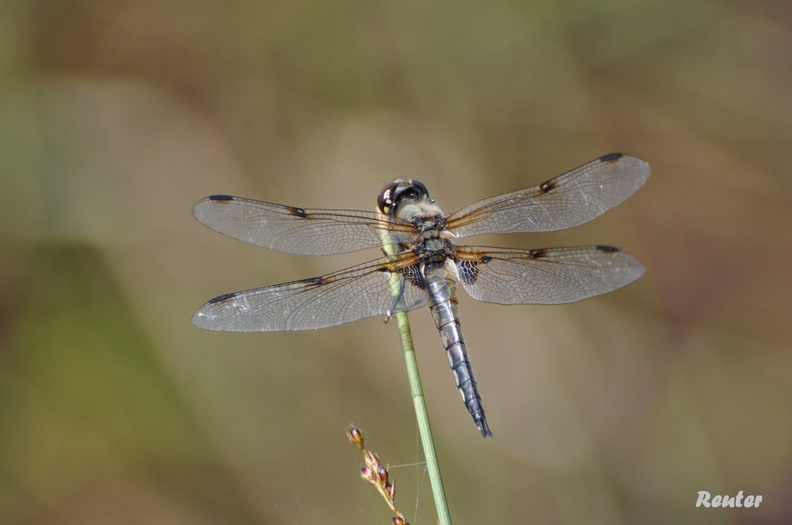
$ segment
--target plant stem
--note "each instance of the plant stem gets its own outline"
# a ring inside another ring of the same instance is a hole
[[[411,393],[413,399],[417,422],[423,448],[439,522],[442,525],[451,525],[451,520],[431,431],[427,409],[425,401],[407,313],[402,311],[394,314],[399,331],[407,370]]]

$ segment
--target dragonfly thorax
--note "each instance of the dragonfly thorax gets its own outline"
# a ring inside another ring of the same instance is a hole
[[[445,217],[437,205],[426,200],[403,201],[396,211],[396,218],[412,224],[414,231],[412,238],[407,242],[399,244],[401,251],[411,250],[418,254],[423,259],[433,258],[435,259],[448,257],[454,250],[453,243],[447,230]]]
[[[415,251],[419,256],[419,258],[431,261],[443,261],[448,258],[454,256],[455,249],[453,243],[446,239],[435,237],[436,238],[427,239],[419,243],[416,247]]]

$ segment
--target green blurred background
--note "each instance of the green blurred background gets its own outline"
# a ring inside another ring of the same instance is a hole
[[[565,232],[477,239],[480,243],[529,248],[598,243],[619,245],[642,260],[648,271],[639,282],[610,295],[565,307],[497,306],[461,298],[462,321],[495,439],[482,440],[457,396],[437,334],[426,310],[410,315],[453,518],[457,524],[792,524],[792,176],[792,5],[786,0],[751,1],[645,0],[490,2],[83,0],[4,0],[0,13],[0,524],[247,524],[390,523],[386,505],[356,473],[362,457],[345,441],[344,428],[353,421],[365,430],[368,445],[392,466],[400,507],[413,525],[436,523],[394,324],[372,319],[313,333],[229,334],[200,331],[189,322],[196,307],[218,294],[321,274],[376,257],[376,251],[319,259],[271,253],[218,235],[193,221],[191,205],[208,194],[225,193],[302,206],[372,209],[383,183],[405,176],[423,181],[447,213],[476,199],[535,184],[610,151],[627,151],[650,161],[654,175],[631,200],[590,224]],[[695,509],[697,491],[764,495],[759,509]]]

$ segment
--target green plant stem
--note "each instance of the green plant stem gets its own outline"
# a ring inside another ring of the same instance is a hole
[[[393,315],[397,322],[401,340],[415,412],[427,467],[440,525],[451,525],[451,520],[433,440],[414,347],[407,312],[399,312]]]

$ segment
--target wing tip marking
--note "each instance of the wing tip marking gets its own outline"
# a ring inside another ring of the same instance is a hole
[[[558,182],[557,178],[553,178],[540,184],[539,188],[544,194],[548,193],[558,186]]]
[[[218,194],[216,195],[212,195],[208,197],[207,196],[207,200],[219,202],[228,202],[234,200],[234,197],[233,197],[229,195],[222,194]]]
[[[215,304],[228,301],[228,300],[232,299],[237,296],[237,293],[227,293],[214,298],[210,300],[206,303],[207,305],[211,304]]]
[[[306,287],[320,286],[331,283],[336,281],[337,279],[336,277],[321,276],[317,277],[309,278],[298,281]]]
[[[624,153],[615,152],[614,153],[610,153],[602,156],[597,159],[601,162],[612,163],[617,161],[623,157],[624,157]]]
[[[307,218],[307,214],[305,210],[301,208],[290,206],[285,207],[285,208],[288,214],[299,218]]]

